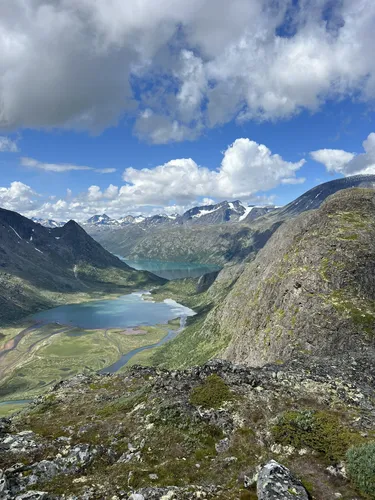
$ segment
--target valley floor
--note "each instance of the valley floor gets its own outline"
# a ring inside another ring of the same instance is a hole
[[[28,320],[1,330],[3,337],[0,347],[0,401],[31,399],[46,391],[52,384],[81,372],[90,373],[101,370],[115,362],[123,355],[137,348],[159,342],[168,333],[169,329],[179,327],[176,321],[166,325],[144,326],[140,328],[86,330],[65,325],[53,324],[40,324]],[[0,416],[14,411],[13,405],[0,405]]]

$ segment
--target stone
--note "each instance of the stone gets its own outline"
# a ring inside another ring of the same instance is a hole
[[[145,500],[145,497],[141,494],[134,493],[130,495],[129,500]]]
[[[44,492],[36,491],[30,491],[25,493],[24,493],[15,497],[15,500],[47,500],[48,496],[48,494]]]
[[[258,500],[308,500],[308,494],[300,481],[294,477],[288,469],[274,460],[270,460],[259,472],[257,483],[257,490]]]
[[[221,453],[225,452],[229,449],[230,443],[228,438],[224,438],[214,445],[217,453]]]
[[[0,468],[0,494],[3,494],[7,489],[7,483],[6,476],[5,476],[3,471]]]

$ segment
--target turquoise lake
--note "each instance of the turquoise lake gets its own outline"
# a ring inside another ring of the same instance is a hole
[[[95,301],[61,306],[35,314],[31,318],[44,323],[56,323],[75,326],[85,329],[99,329],[132,327],[146,325],[166,324],[169,321],[176,318],[185,318],[196,314],[192,310],[168,298],[163,302],[159,303],[142,299],[143,292],[137,292],[128,295],[122,296],[116,299]]]
[[[142,270],[149,271],[160,277],[170,280],[181,279],[189,277],[192,278],[196,278],[208,273],[221,270],[220,266],[215,265],[192,263],[185,263],[167,262],[151,260],[129,260],[117,255],[117,256],[131,267],[137,270]]]

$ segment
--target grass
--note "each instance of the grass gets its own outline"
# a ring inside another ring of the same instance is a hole
[[[355,485],[362,493],[370,496],[370,498],[375,498],[375,443],[374,442],[351,448],[347,451],[346,460],[348,473],[350,478]]]
[[[0,405],[0,418],[9,416],[18,411],[26,407],[27,403],[16,403],[14,404],[10,404]]]
[[[25,399],[32,398],[46,391],[52,384],[81,372],[94,372],[112,364],[122,355],[139,347],[156,343],[164,337],[169,329],[169,325],[161,325],[142,327],[145,331],[146,335],[124,335],[120,329],[113,329],[106,332],[102,330],[81,330],[77,328],[69,329],[65,332],[57,333],[62,327],[58,325],[48,324],[28,333],[19,344],[17,350],[11,351],[2,359],[3,379],[0,384],[0,400]]]

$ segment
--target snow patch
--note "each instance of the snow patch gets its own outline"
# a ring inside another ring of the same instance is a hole
[[[251,211],[256,207],[252,206],[249,206],[251,207],[243,207],[245,208],[245,212],[240,216],[239,221],[241,221],[245,219]]]
[[[34,247],[36,251],[37,251],[42,254],[43,254],[43,252],[37,248],[35,247]]]
[[[192,218],[199,218],[203,216],[214,212],[218,210],[220,210],[221,207],[217,207],[217,208],[210,210],[199,210],[201,211],[197,214],[192,216]]]
[[[11,226],[9,226],[17,236],[18,238],[22,240],[22,239],[16,230]]]

